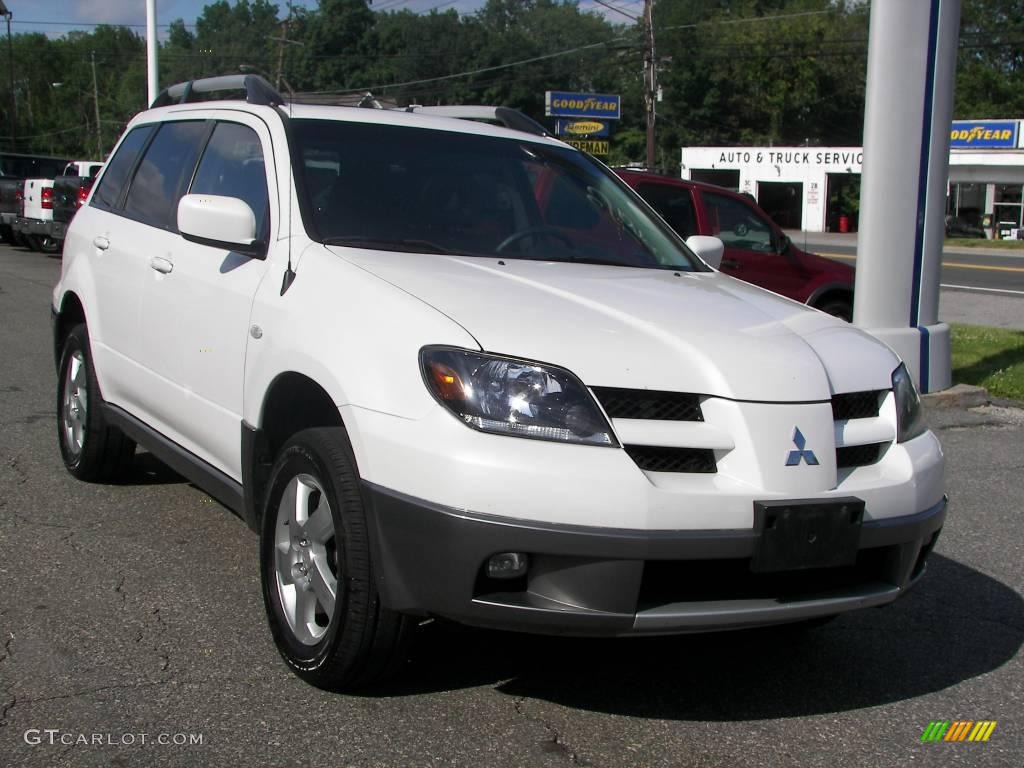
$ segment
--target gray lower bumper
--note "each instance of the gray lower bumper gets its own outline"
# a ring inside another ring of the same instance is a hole
[[[33,235],[52,236],[53,226],[54,222],[41,220],[19,217],[14,220],[12,227],[13,230],[22,234],[29,235]]]
[[[618,635],[698,632],[782,623],[885,604],[898,598],[919,578],[946,516],[946,500],[918,514],[862,524],[856,565],[766,574],[751,573],[750,562],[761,536],[758,530],[684,531],[641,531],[537,524],[458,511],[364,484],[372,535],[378,588],[387,607],[412,614],[440,616],[472,625],[549,634]],[[510,581],[487,578],[484,565],[492,554],[512,551],[529,553],[531,566],[526,576]]]

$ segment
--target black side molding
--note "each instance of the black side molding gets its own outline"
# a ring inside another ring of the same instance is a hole
[[[244,505],[242,485],[119,407],[105,402],[101,405],[108,423],[118,427],[138,443],[174,470],[207,492],[238,515],[244,517]]]

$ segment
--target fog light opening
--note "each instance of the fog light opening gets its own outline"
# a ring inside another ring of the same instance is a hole
[[[529,557],[526,553],[514,552],[506,552],[492,555],[487,562],[487,577],[495,579],[512,579],[519,578],[525,575],[529,566]]]

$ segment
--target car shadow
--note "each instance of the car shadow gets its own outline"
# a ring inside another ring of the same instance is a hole
[[[846,614],[819,628],[780,627],[736,632],[667,637],[608,639],[556,638],[466,629],[437,621],[423,628],[400,687],[377,694],[400,696],[488,685],[512,697],[540,699],[577,709],[648,718],[684,720],[740,720],[803,716],[875,706],[935,692],[997,669],[1015,656],[1024,641],[1024,600],[1013,589],[986,575],[946,557],[933,555],[922,583],[905,598],[888,607]]]
[[[137,485],[141,486],[152,485],[188,483],[188,480],[180,475],[164,463],[145,450],[137,450],[131,465],[124,475],[118,478],[117,485]]]

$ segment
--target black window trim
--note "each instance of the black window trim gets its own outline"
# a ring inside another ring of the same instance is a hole
[[[245,121],[234,119],[238,115],[244,115],[260,121],[267,130],[271,139],[268,143],[270,151],[270,167],[274,176],[274,185],[277,193],[278,213],[277,219],[281,219],[281,185],[277,170],[275,149],[269,124],[262,116],[241,110],[220,110],[226,112],[235,113],[230,116],[200,117],[144,122],[131,127],[131,131],[148,127],[153,129],[141,147],[126,176],[127,182],[123,185],[116,202],[113,206],[100,205],[94,200],[89,204],[100,210],[165,231],[170,231],[181,236],[175,224],[173,229],[161,227],[125,212],[124,207],[130,189],[142,160],[163,124],[175,122],[202,122],[208,124],[208,129],[201,140],[201,147],[185,188],[190,189],[202,158],[205,153],[214,129],[218,122],[230,122],[252,128]],[[270,187],[268,183],[268,238],[263,249],[264,259],[270,243],[274,238],[269,236],[273,232],[274,216],[274,207],[270,199]],[[291,146],[287,116],[282,114],[289,150]],[[106,173],[116,153],[112,152],[109,161],[103,166],[102,174]],[[266,171],[268,154],[264,153],[264,163]],[[257,130],[256,132],[262,147],[264,143]],[[102,179],[102,175],[96,179],[97,188]],[[278,230],[277,239],[283,235]],[[188,114],[189,110],[181,114]]]
[[[126,194],[127,188],[134,177],[141,160],[159,129],[160,122],[144,123],[134,126],[125,137],[136,130],[144,128],[153,128],[141,146],[126,175],[126,183],[122,187],[113,205],[101,204],[94,195],[89,205],[98,209],[117,214],[122,210]],[[102,174],[94,181],[98,192],[117,155],[115,150],[111,155],[104,167]],[[116,149],[120,150],[123,138]]]

